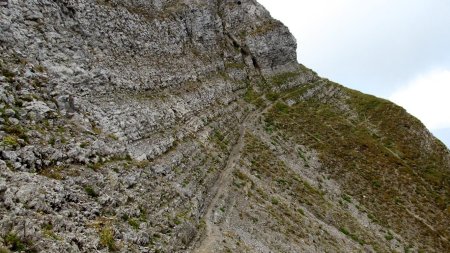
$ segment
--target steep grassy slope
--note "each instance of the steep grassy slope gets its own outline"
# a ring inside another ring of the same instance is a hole
[[[321,171],[339,183],[346,194],[358,200],[368,214],[371,220],[402,235],[408,241],[416,241],[419,245],[411,244],[425,251],[449,251],[450,176],[449,163],[449,153],[443,144],[433,137],[418,120],[407,114],[405,110],[387,101],[357,92],[325,80],[317,82],[291,92],[279,102],[266,115],[265,122],[267,128],[272,129],[279,135],[294,142],[303,144],[317,151],[322,164]]]

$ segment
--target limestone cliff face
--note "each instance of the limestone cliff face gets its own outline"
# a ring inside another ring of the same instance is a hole
[[[146,252],[296,252],[420,251],[441,252],[449,249],[449,153],[420,123],[397,107],[353,92],[319,77],[312,71],[297,63],[295,38],[256,1],[200,0],[0,0],[0,251],[85,252],[101,251]],[[401,116],[402,125],[388,124]],[[358,178],[353,188],[351,178]]]

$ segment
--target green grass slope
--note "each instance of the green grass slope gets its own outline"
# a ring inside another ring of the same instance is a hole
[[[280,98],[276,103],[265,115],[265,130],[289,140],[305,146],[318,152],[322,165],[320,170],[338,183],[346,193],[364,206],[369,218],[374,222],[401,235],[409,244],[405,247],[405,251],[412,249],[419,252],[450,252],[450,173],[449,152],[441,142],[432,136],[420,121],[410,115],[402,108],[388,101],[345,88],[327,80],[320,80],[315,83],[309,84],[277,94]]]

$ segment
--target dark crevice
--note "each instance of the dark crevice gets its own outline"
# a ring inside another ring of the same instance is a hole
[[[0,0],[0,6],[8,7],[8,2],[10,1],[6,0]]]
[[[222,0],[218,0],[217,5],[217,9],[218,15],[222,24],[223,34],[225,36],[230,40],[232,45],[235,49],[239,50],[242,56],[242,60],[245,64],[246,63],[245,58],[250,56],[252,61],[252,64],[254,68],[262,79],[265,81],[265,79],[261,72],[261,69],[256,57],[253,55],[247,45],[241,45],[238,40],[233,37],[226,29],[226,22],[224,18],[224,3]],[[240,5],[243,3],[240,1],[236,1],[237,4]],[[250,78],[248,71],[247,72],[247,78]]]
[[[249,52],[245,49],[241,47],[240,50],[241,54],[245,57],[250,55],[250,52]]]
[[[252,60],[253,66],[256,67],[254,68],[259,70],[260,68],[258,63],[255,57],[253,56],[252,55]]]
[[[233,36],[226,32],[225,34],[231,41],[234,48],[239,49],[241,54],[242,54],[243,58],[250,56],[252,60],[253,67],[257,70],[260,75],[261,75],[261,71],[260,67],[256,58],[251,52],[250,50],[246,45],[242,46]]]
[[[232,40],[233,47],[236,48],[240,48],[240,45],[234,40]]]

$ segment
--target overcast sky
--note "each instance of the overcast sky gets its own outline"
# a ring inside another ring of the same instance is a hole
[[[402,106],[419,119],[439,138],[450,147],[450,0],[282,0],[257,0],[271,12],[272,16],[286,24],[298,40],[298,58],[300,62],[313,69],[322,76],[352,88],[394,101]]]

